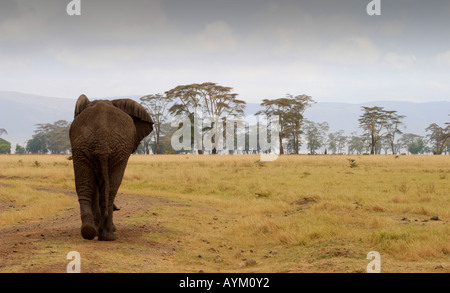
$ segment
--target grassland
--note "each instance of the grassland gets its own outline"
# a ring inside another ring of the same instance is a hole
[[[7,242],[0,250],[0,272],[45,271],[65,271],[66,255],[71,250],[78,250],[82,256],[82,271],[102,272],[365,272],[368,261],[365,256],[372,250],[380,252],[382,272],[450,272],[450,156],[280,156],[275,162],[261,162],[257,155],[225,156],[194,156],[188,155],[154,156],[135,155],[131,157],[117,200],[120,209],[115,216],[119,239],[111,243],[83,240],[79,234],[78,204],[75,196],[72,163],[65,156],[35,155],[2,155],[0,159],[0,234]]]

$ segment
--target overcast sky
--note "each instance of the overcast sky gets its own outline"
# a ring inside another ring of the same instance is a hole
[[[283,97],[286,93],[311,95],[317,102],[339,102],[360,103],[377,100],[394,100],[420,102],[450,101],[450,0],[381,0],[381,16],[369,16],[365,10],[370,0],[311,0],[307,1],[231,0],[141,0],[81,0],[81,16],[67,16],[66,7],[70,0],[0,0],[0,90],[15,91],[57,97],[76,98],[83,92],[91,98],[162,93],[178,85],[211,81],[233,88],[240,98],[250,102],[259,102],[263,99]]]

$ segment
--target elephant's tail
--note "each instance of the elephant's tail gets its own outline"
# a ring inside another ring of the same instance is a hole
[[[104,192],[100,194],[99,198],[100,200],[101,214],[103,214],[103,218],[101,220],[103,225],[99,225],[103,227],[101,234],[102,232],[102,236],[106,236],[106,230],[108,226],[108,208],[109,204],[110,184],[109,179],[108,162],[108,158],[100,158],[100,161],[101,171],[104,183]]]

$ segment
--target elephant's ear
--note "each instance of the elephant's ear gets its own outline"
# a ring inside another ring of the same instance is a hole
[[[151,133],[153,129],[153,122],[150,116],[147,111],[143,106],[136,102],[130,99],[118,99],[111,102],[116,107],[120,109],[132,117],[136,128],[135,151],[142,139]]]
[[[83,94],[78,99],[75,108],[74,117],[75,117],[81,113],[89,104],[90,102],[88,98]]]

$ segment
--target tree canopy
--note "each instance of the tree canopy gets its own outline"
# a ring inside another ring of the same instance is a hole
[[[304,129],[305,137],[306,139],[308,144],[307,146],[311,154],[315,154],[317,150],[321,148],[325,143],[325,139],[326,133],[329,129],[329,126],[327,122],[317,123],[315,123],[311,121],[305,121],[305,131]]]
[[[362,130],[362,135],[356,132],[346,135],[343,130],[327,133],[334,126],[324,122],[320,123],[306,120],[303,113],[316,101],[306,94],[298,95],[287,94],[283,97],[262,100],[260,104],[263,108],[254,115],[278,116],[278,122],[271,120],[266,126],[273,130],[261,135],[261,121],[265,121],[264,117],[256,118],[250,115],[246,121],[241,120],[247,103],[239,98],[232,87],[223,86],[213,82],[204,82],[177,86],[161,94],[149,94],[141,97],[140,101],[152,118],[154,125],[154,131],[142,141],[137,152],[148,154],[183,152],[194,150],[200,154],[209,149],[213,154],[217,152],[266,152],[262,146],[264,137],[267,133],[267,141],[275,141],[279,146],[279,154],[290,153],[299,154],[302,143],[307,143],[307,149],[310,154],[316,154],[322,149],[324,153],[372,154],[389,153],[395,154],[405,151],[412,154],[433,153],[437,154],[448,153],[450,149],[450,121],[441,126],[436,123],[430,124],[425,130],[427,135],[423,137],[412,133],[402,133],[406,127],[403,121],[405,117],[394,110],[387,110],[379,106],[361,106],[362,112],[358,119],[359,126]],[[35,132],[24,148],[16,143],[15,153],[49,153],[56,154],[71,152],[69,133],[70,123],[63,120],[52,123],[36,124]],[[178,126],[188,124],[187,131],[183,128],[183,134],[179,139],[186,137],[186,144],[180,149],[172,147],[173,139],[180,132],[171,124],[178,121]],[[11,142],[1,139],[0,152],[11,153]],[[170,116],[181,115],[182,119],[169,122]],[[0,127],[0,136],[8,133],[6,129]]]
[[[166,109],[168,105],[172,102],[173,98],[166,95],[160,94],[151,94],[140,98],[142,105],[146,108],[152,119],[154,123],[152,135],[154,136],[156,151],[155,149],[156,154],[161,154],[160,146],[160,142],[161,128],[162,124],[167,121]],[[145,151],[147,155],[149,152],[148,146],[150,142],[149,138],[144,140]]]
[[[287,138],[290,140],[293,147],[293,152],[297,154],[299,153],[300,143],[300,135],[303,131],[301,129],[303,125],[304,119],[303,115],[306,109],[316,102],[310,96],[304,95],[300,95],[294,96],[288,93],[285,98],[271,99],[264,99],[261,104],[265,109],[257,112],[256,115],[264,114],[268,116],[278,115],[279,119],[279,136],[280,154],[284,154],[284,150],[282,142],[283,138]]]
[[[26,150],[30,153],[40,153],[44,154],[49,152],[53,154],[57,154],[66,153],[70,152],[71,146],[69,136],[70,123],[64,120],[60,120],[53,123],[42,124],[38,124],[32,139],[27,142]]]
[[[405,116],[397,115],[396,111],[392,111],[386,110],[382,107],[375,106],[371,107],[362,106],[363,113],[358,120],[361,128],[367,133],[371,140],[370,149],[370,154],[374,154],[377,153],[377,147],[383,135],[382,131],[387,129],[386,133],[391,137],[392,143],[396,134],[399,133],[399,128],[401,121]],[[394,153],[394,147],[392,147]]]
[[[243,115],[246,106],[246,102],[237,98],[238,94],[232,92],[234,88],[222,86],[211,82],[207,82],[199,84],[196,83],[187,85],[180,85],[170,90],[165,93],[167,97],[175,101],[173,105],[169,108],[169,113],[173,115],[183,114],[188,115],[191,120],[193,131],[198,131],[192,135],[194,147],[197,148],[199,153],[203,153],[201,146],[202,133],[204,129],[202,122],[203,117],[208,117],[212,121],[211,126],[207,129],[212,132],[213,142],[212,140],[213,152],[214,154],[217,148],[216,144],[218,140],[215,135],[220,135],[220,131],[223,126],[222,119],[229,115]]]
[[[433,152],[436,154],[442,154],[447,146],[449,145],[450,139],[450,123],[446,123],[447,127],[441,127],[435,123],[431,123],[426,129],[426,131],[430,133],[427,136],[434,145],[433,148]]]
[[[11,144],[10,142],[5,140],[1,138],[0,139],[0,154],[10,154],[11,152]]]

